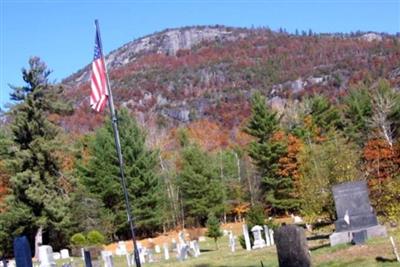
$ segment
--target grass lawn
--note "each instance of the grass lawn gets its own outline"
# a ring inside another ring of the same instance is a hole
[[[206,267],[251,267],[255,266],[260,267],[262,262],[265,267],[269,267],[278,266],[277,256],[275,247],[270,247],[249,252],[241,248],[237,241],[237,252],[231,253],[228,244],[228,238],[224,237],[219,240],[219,250],[216,250],[214,241],[210,239],[200,243],[201,253],[200,257],[196,258],[190,258],[184,262],[180,262],[175,259],[175,253],[170,253],[171,259],[167,261],[163,260],[163,254],[155,254],[156,263],[146,263],[142,266],[154,266],[167,267],[179,266]],[[400,263],[396,262],[389,239],[390,238],[376,238],[378,239],[369,240],[366,244],[357,246],[345,245],[339,245],[334,247],[330,247],[327,241],[314,241],[309,243],[313,264],[313,266],[331,267],[358,266],[366,267],[379,266],[400,266]],[[127,266],[126,257],[114,257],[115,267],[123,267]],[[389,234],[395,238],[397,245],[400,250],[400,229],[395,230],[390,230]],[[81,259],[74,259],[74,266],[83,266]],[[62,266],[59,261],[58,266]]]

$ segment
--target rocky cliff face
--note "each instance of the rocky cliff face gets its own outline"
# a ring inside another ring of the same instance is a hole
[[[282,32],[277,33],[267,29],[248,29],[217,26],[204,26],[165,30],[130,42],[108,54],[106,59],[116,105],[124,106],[132,110],[136,117],[150,129],[157,128],[169,128],[202,120],[213,121],[229,131],[236,132],[250,113],[249,98],[254,91],[260,91],[269,98],[270,105],[281,111],[285,109],[288,98],[297,99],[311,93],[323,93],[334,101],[338,96],[343,95],[350,86],[361,81],[374,81],[380,78],[388,78],[394,86],[400,87],[400,77],[398,67],[400,60],[400,41],[398,36],[382,35],[379,39],[362,38],[362,33],[358,36],[332,35],[293,35]],[[62,81],[66,88],[64,97],[72,101],[77,111],[72,117],[62,119],[62,125],[70,131],[85,132],[96,127],[101,121],[87,118],[90,114],[88,106],[90,67],[86,67]],[[94,122],[88,127],[88,121]]]
[[[216,41],[220,42],[229,41],[233,41],[239,38],[244,38],[249,33],[245,30],[237,28],[232,28],[220,26],[204,26],[202,27],[188,27],[176,29],[171,29],[165,30],[159,33],[155,33],[130,42],[115,50],[106,55],[106,62],[108,69],[115,69],[121,67],[138,59],[139,57],[150,54],[163,54],[171,56],[175,56],[179,50],[188,50],[203,42],[212,42]],[[62,83],[76,85],[88,81],[90,76],[90,69],[88,65],[75,74],[65,79]]]

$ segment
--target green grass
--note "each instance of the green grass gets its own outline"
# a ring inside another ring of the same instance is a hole
[[[238,243],[236,252],[232,253],[228,246],[228,238],[224,237],[219,240],[219,250],[216,250],[214,241],[210,239],[200,243],[201,253],[200,257],[196,258],[189,257],[186,261],[180,262],[176,260],[176,254],[170,251],[170,260],[164,261],[162,253],[154,255],[157,262],[153,263],[146,263],[142,266],[179,267],[187,266],[192,267],[259,267],[262,261],[264,266],[273,267],[278,265],[277,255],[275,247],[271,247],[250,251],[243,250]],[[330,267],[343,267],[348,266],[361,267],[371,267],[380,266],[385,267],[396,266],[400,266],[400,263],[394,261],[395,258],[388,238],[378,238],[368,241],[364,246],[339,245],[334,247],[326,246],[322,246],[311,251],[313,266]],[[125,257],[114,257],[115,267],[126,267],[127,265]],[[393,230],[388,234],[395,237],[398,247],[400,247],[400,230]],[[75,257],[74,262],[75,267],[83,266],[82,260]],[[57,266],[62,266],[59,262]]]

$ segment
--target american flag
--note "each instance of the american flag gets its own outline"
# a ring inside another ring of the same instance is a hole
[[[108,97],[107,85],[106,78],[106,69],[104,60],[102,52],[100,36],[98,28],[96,24],[96,32],[94,52],[94,58],[92,64],[91,84],[90,105],[92,108],[98,112],[101,112],[104,108],[106,104]]]

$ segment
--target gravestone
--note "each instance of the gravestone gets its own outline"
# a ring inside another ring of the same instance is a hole
[[[348,243],[352,241],[354,237],[354,233],[359,232],[362,230],[366,230],[367,234],[366,233],[367,238],[379,236],[387,236],[386,228],[378,223],[376,215],[369,202],[367,182],[363,181],[358,181],[354,182],[348,182],[333,186],[332,190],[338,219],[335,222],[335,232],[330,237],[331,246],[343,243]]]
[[[311,261],[306,239],[304,229],[299,227],[295,225],[285,225],[276,230],[275,238],[278,256],[279,266],[282,267],[307,267],[311,266]]]
[[[190,240],[190,244],[189,246],[191,250],[192,248],[192,254],[195,258],[196,257],[200,256],[200,250],[199,245],[197,240],[192,240],[191,242]]]
[[[38,259],[39,257],[39,246],[42,245],[43,241],[42,235],[43,231],[43,228],[41,227],[40,226],[35,236],[35,256],[34,254],[35,259]]]
[[[114,267],[114,264],[112,255],[107,255],[105,258],[104,264],[105,262],[105,267]]]
[[[271,229],[269,229],[269,237],[271,245],[274,245],[275,244],[274,237],[274,231]]]
[[[156,254],[161,253],[161,249],[159,245],[155,245],[155,253],[158,253]]]
[[[231,252],[235,252],[235,237],[232,232],[231,230],[229,233],[229,246],[231,250]]]
[[[269,229],[267,225],[264,225],[264,232],[266,244],[266,246],[271,246],[269,231]]]
[[[91,256],[90,251],[87,250],[83,250],[84,255],[84,259],[85,267],[93,267],[92,264]]]
[[[352,243],[356,245],[363,244],[367,239],[367,231],[365,230],[360,230],[362,231],[354,232],[353,233],[353,238]]]
[[[61,254],[58,252],[54,252],[53,254],[53,258],[54,260],[58,260],[61,259]]]
[[[137,241],[137,247],[139,255],[139,259],[141,263],[145,263],[146,250],[139,241],[138,243]],[[134,254],[133,257],[134,259]]]
[[[154,262],[154,258],[153,251],[152,249],[146,249],[148,261],[150,263]]]
[[[66,259],[70,258],[69,254],[69,250],[67,249],[63,249],[61,250],[60,251],[61,257],[62,259]]]
[[[248,228],[246,224],[243,224],[243,233],[245,240],[246,250],[250,251],[251,249],[251,245],[249,235]]]
[[[15,260],[17,267],[32,267],[32,256],[31,251],[28,240],[26,236],[16,237],[13,242],[14,254]]]
[[[125,255],[127,254],[127,250],[126,246],[125,241],[119,241],[115,252],[116,254],[116,255],[120,256]]]
[[[169,244],[165,243],[163,245],[164,254],[164,258],[165,260],[169,260],[170,256],[169,255],[169,250],[168,245]]]
[[[261,226],[257,225],[251,229],[254,239],[253,247],[251,248],[256,249],[265,247],[265,242],[262,236],[261,231],[264,229]]]
[[[40,267],[55,267],[56,265],[55,263],[53,250],[51,246],[45,245],[41,245],[43,246],[39,246],[39,255]]]
[[[177,251],[177,243],[175,239],[172,239],[172,251]]]
[[[101,251],[101,257],[104,263],[104,267],[114,267],[114,264],[112,256],[112,252],[108,251]],[[129,263],[128,264],[129,266]]]

